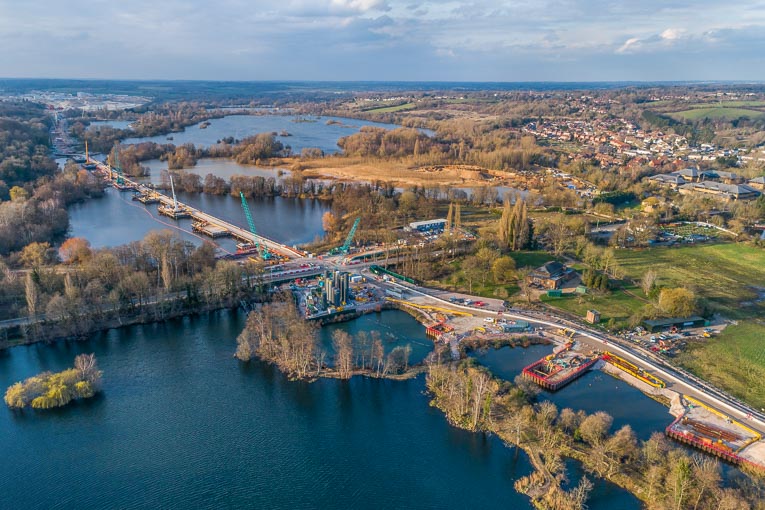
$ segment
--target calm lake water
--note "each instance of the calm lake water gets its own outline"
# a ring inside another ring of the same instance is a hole
[[[440,413],[428,405],[423,379],[400,382],[356,378],[350,381],[322,380],[315,383],[290,382],[267,365],[241,363],[231,357],[244,317],[220,312],[211,316],[113,331],[84,342],[14,348],[0,357],[0,383],[4,386],[43,370],[58,370],[70,365],[77,352],[95,352],[106,377],[102,397],[49,413],[0,411],[0,444],[4,458],[0,468],[0,508],[395,508],[530,508],[526,498],[515,493],[511,481],[531,471],[526,458],[503,446],[499,440],[450,428]]]
[[[398,346],[404,347],[408,345],[411,349],[408,363],[413,364],[421,362],[433,349],[433,342],[423,335],[423,328],[412,316],[397,310],[393,310],[380,313],[366,314],[353,321],[327,325],[320,330],[320,340],[324,349],[328,354],[328,361],[331,365],[334,352],[332,345],[332,335],[334,331],[339,330],[345,331],[351,335],[354,340],[358,340],[358,334],[362,332],[369,333],[376,330],[379,334],[386,354]],[[361,347],[358,342],[354,342],[354,348],[357,352]]]
[[[612,430],[616,430],[624,425],[630,425],[639,439],[648,439],[652,433],[663,431],[673,420],[667,407],[651,399],[635,388],[599,370],[593,370],[556,392],[542,391],[537,400],[548,400],[556,404],[560,410],[567,407],[577,410],[582,410],[590,414],[599,411],[604,411],[610,414],[614,419]],[[526,349],[514,348],[490,349],[475,355],[476,359],[498,377],[512,381],[519,375],[524,367],[552,353],[553,346],[536,345]]]
[[[19,347],[0,353],[0,388],[44,370],[66,369],[78,353],[94,352],[104,373],[104,393],[93,399],[50,412],[0,410],[0,509],[180,508],[323,508],[434,508],[531,509],[528,499],[513,490],[513,480],[532,471],[526,457],[503,445],[497,438],[451,428],[439,411],[429,406],[422,376],[405,382],[355,378],[350,381],[323,380],[313,383],[291,382],[271,367],[260,363],[243,364],[234,359],[235,339],[245,321],[242,313],[221,312],[204,316],[116,330],[83,341]],[[590,509],[640,508],[635,499],[612,485],[597,482]],[[386,312],[376,319],[384,326],[394,324],[396,335],[426,342],[422,325],[398,323],[399,312]]]
[[[191,219],[184,219],[175,221],[157,214],[157,205],[145,205],[131,200],[132,194],[108,188],[105,197],[73,205],[69,208],[70,224],[70,236],[87,238],[93,247],[111,247],[142,239],[150,230],[171,229],[183,238],[199,245],[204,240],[191,232]],[[270,238],[289,245],[299,244],[313,241],[315,237],[323,235],[321,216],[329,208],[329,204],[318,200],[278,197],[268,198],[250,198],[249,205],[257,231]],[[246,228],[247,224],[240,199],[236,197],[178,193],[179,200],[232,223]],[[220,246],[229,251],[236,250],[236,241],[224,238],[215,240]]]
[[[362,126],[373,126],[389,129],[398,129],[399,125],[372,122],[360,120],[332,117],[305,117],[309,122],[295,122],[298,117],[277,115],[231,115],[218,119],[211,119],[207,128],[201,130],[198,124],[187,127],[184,131],[151,137],[138,137],[125,139],[122,144],[132,144],[149,141],[161,144],[170,143],[177,145],[191,143],[196,146],[207,147],[226,137],[240,139],[261,133],[286,132],[291,136],[276,136],[285,146],[289,145],[296,154],[304,148],[318,148],[329,154],[340,151],[337,142],[339,138],[356,133]]]
[[[127,129],[133,121],[119,120],[104,120],[100,121],[91,121],[87,128],[90,130],[96,130],[101,127],[107,126],[111,127],[115,129]]]

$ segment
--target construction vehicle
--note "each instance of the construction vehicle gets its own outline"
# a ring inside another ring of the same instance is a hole
[[[636,378],[654,387],[661,388],[665,388],[666,384],[663,380],[647,372],[630,362],[610,352],[606,351],[602,356],[603,360],[613,365]]]
[[[354,222],[351,229],[348,234],[344,243],[341,247],[330,250],[330,255],[344,254],[348,254],[352,242],[356,232],[361,219],[361,217],[357,217]]]
[[[262,260],[269,261],[272,257],[272,255],[265,244],[258,243],[258,237],[253,219],[246,199],[242,191],[240,191],[241,204],[245,214],[249,229],[254,238],[254,242],[250,243],[243,243],[237,244],[237,251],[240,253],[246,253],[250,251],[254,251],[259,254]]]

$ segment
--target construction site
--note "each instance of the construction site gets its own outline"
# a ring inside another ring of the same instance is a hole
[[[601,357],[596,353],[582,354],[573,350],[575,340],[570,340],[565,344],[556,348],[553,353],[524,368],[521,373],[523,377],[550,391],[556,391],[580,377],[590,369]]]
[[[761,442],[761,434],[744,424],[712,408],[689,396],[683,396],[681,401],[684,410],[666,429],[667,436],[679,442],[696,448],[738,466],[749,466],[756,469],[763,469],[756,461],[765,447]]]
[[[119,160],[119,152],[115,153],[115,166],[91,160],[86,148],[85,164],[94,166],[93,171],[101,175],[118,191],[134,191],[132,199],[145,205],[157,204],[157,210],[159,214],[175,220],[186,218],[192,218],[192,231],[212,238],[231,237],[239,241],[236,256],[253,258],[272,265],[292,259],[301,258],[306,254],[300,251],[264,237],[258,234],[245,196],[240,193],[243,212],[247,221],[248,229],[243,228],[179,202],[176,195],[172,173],[170,176],[171,196],[167,196],[146,185],[130,180],[123,175]]]

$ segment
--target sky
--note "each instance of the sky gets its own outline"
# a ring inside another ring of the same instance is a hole
[[[765,0],[510,0],[439,1],[377,0],[0,0],[0,77],[100,78],[115,79],[454,81],[558,81],[765,80]]]

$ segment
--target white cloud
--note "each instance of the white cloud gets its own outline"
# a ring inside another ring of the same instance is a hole
[[[625,53],[629,53],[638,50],[641,46],[641,42],[639,38],[628,38],[615,52],[621,54]]]
[[[661,38],[668,41],[673,41],[679,39],[684,36],[685,30],[683,29],[673,28],[669,28],[665,30],[660,34]]]
[[[298,78],[413,79],[512,79],[521,80],[601,77],[608,79],[659,78],[689,79],[695,76],[671,63],[664,70],[656,64],[655,59],[704,54],[707,69],[718,71],[750,54],[751,62],[738,73],[757,73],[765,79],[765,0],[736,0],[726,3],[715,0],[643,0],[636,2],[605,0],[256,0],[131,0],[125,3],[108,0],[0,0],[0,74],[11,76],[91,76],[95,73],[119,77],[262,79]],[[735,70],[718,78],[737,79]]]
[[[372,10],[388,10],[389,8],[385,0],[331,0],[331,6],[343,10],[348,10],[363,13]]]

